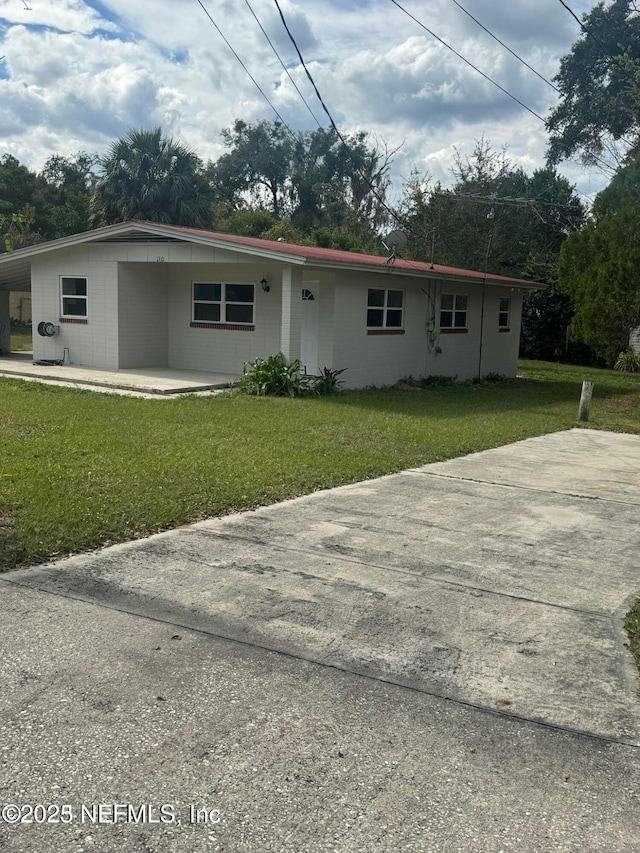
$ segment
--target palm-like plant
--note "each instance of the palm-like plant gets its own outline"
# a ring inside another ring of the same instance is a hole
[[[124,137],[115,141],[107,155],[100,162],[103,172],[94,188],[91,204],[91,225],[98,226],[136,219],[193,227],[209,227],[211,223],[211,193],[202,173],[202,163],[197,155],[170,137],[163,136],[160,127],[149,130],[132,130]]]

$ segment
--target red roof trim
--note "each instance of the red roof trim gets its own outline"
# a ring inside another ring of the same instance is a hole
[[[165,231],[191,235],[202,238],[212,239],[232,245],[277,253],[319,262],[345,264],[356,267],[360,266],[365,267],[378,266],[392,272],[394,269],[409,273],[413,271],[423,275],[431,273],[435,276],[456,276],[481,280],[485,279],[485,274],[477,271],[430,264],[396,258],[393,264],[389,264],[385,257],[374,255],[368,255],[340,250],[309,246],[242,236],[178,226],[135,220],[137,224],[161,229]],[[486,280],[536,287],[537,282],[487,273]]]

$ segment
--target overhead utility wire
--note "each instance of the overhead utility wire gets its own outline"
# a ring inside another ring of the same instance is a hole
[[[557,92],[560,93],[560,90],[550,81],[541,74],[506,44],[502,41],[491,31],[480,22],[466,9],[456,0],[452,0],[453,3],[496,41],[506,49],[511,54],[541,79]]]
[[[329,120],[331,126],[338,137],[356,168],[356,172],[385,210],[405,229],[410,230],[407,224],[396,212],[392,210],[378,193],[372,183],[361,170],[349,146],[337,126],[322,97],[314,80],[306,65],[296,41],[289,28],[284,15],[280,6],[278,0],[274,0],[284,27],[296,51],[300,61],[321,105]]]
[[[313,112],[309,104],[300,90],[296,83],[280,56],[249,2],[249,0],[245,0],[246,4],[268,42],[286,74],[301,98],[310,114],[315,121],[319,128],[322,128],[321,124]]]
[[[513,203],[524,204],[532,204],[557,208],[575,209],[575,205],[558,202],[552,202],[544,201],[536,197],[529,197],[523,196],[519,197],[515,197],[484,195],[468,193],[456,193],[446,189],[439,194],[459,200],[488,203],[497,205]]]
[[[293,135],[293,133],[276,108],[255,79],[245,64],[230,43],[201,1],[197,0],[198,3],[236,58],[253,82],[256,87],[272,109],[285,128]]]
[[[585,34],[589,36],[596,41],[605,53],[610,58],[618,63],[618,59],[611,54],[606,47],[584,24],[572,9],[567,4],[564,0],[559,0],[562,6],[571,14]]]
[[[588,28],[585,25],[575,13],[567,4],[564,0],[558,0],[561,4],[572,16],[577,22],[584,33],[590,37],[600,46],[604,53],[624,71],[637,86],[638,84],[635,76],[620,59],[620,57],[612,55],[603,42]]]
[[[484,78],[525,109],[541,121],[546,124],[546,120],[536,112],[504,88],[498,83],[482,71],[427,27],[399,3],[395,0],[390,1],[434,38],[466,63]]]
[[[483,72],[428,28],[419,20],[409,12],[395,0],[390,0],[393,4],[406,14],[433,37],[451,51],[473,69],[516,102],[544,124],[548,127],[548,122],[541,116],[505,89],[499,84]],[[596,161],[611,172],[616,171],[600,158],[595,157]]]

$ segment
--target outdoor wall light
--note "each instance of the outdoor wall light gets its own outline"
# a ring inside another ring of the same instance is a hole
[[[270,286],[266,278],[263,277],[260,282],[263,292],[268,293],[270,290]]]

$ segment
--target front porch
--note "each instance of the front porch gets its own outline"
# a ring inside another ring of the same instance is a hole
[[[133,394],[166,396],[171,395],[208,392],[228,388],[240,377],[234,374],[164,368],[152,368],[108,370],[78,366],[72,364],[56,365],[45,365],[33,364],[33,353],[11,353],[0,358],[0,376],[76,385],[99,391],[103,390],[122,391]]]

